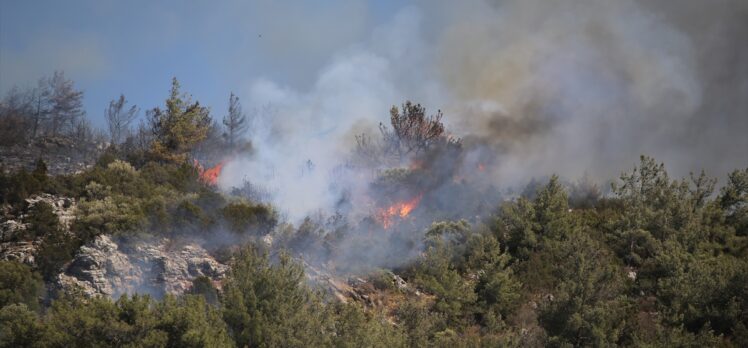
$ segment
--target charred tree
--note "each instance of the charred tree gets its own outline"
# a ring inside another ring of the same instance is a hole
[[[233,148],[235,145],[239,137],[241,137],[248,127],[246,115],[243,113],[241,105],[237,96],[231,93],[229,100],[228,114],[223,119],[223,124],[226,130],[224,137],[229,146]]]
[[[126,136],[130,131],[130,124],[137,118],[139,111],[138,107],[136,105],[126,108],[127,101],[124,95],[120,95],[119,99],[110,101],[108,108],[105,110],[105,114],[112,144],[118,144],[122,142],[124,136]]]

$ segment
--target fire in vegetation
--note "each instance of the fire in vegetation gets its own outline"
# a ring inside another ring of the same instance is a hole
[[[213,167],[206,169],[204,169],[202,165],[196,160],[194,162],[195,167],[197,168],[200,180],[207,184],[212,185],[217,185],[218,178],[221,174],[222,168],[225,164],[225,161],[222,161]]]
[[[405,201],[397,202],[387,207],[380,209],[377,215],[381,224],[382,224],[383,228],[387,229],[392,226],[396,219],[402,219],[408,216],[419,204],[422,198],[423,194],[419,194],[412,199]]]

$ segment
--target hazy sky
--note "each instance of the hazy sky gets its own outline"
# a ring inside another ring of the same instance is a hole
[[[282,4],[277,1],[28,1],[0,0],[0,92],[5,92],[14,85],[25,86],[34,84],[39,77],[51,74],[55,69],[62,70],[85,92],[85,107],[96,125],[103,126],[102,113],[108,102],[123,92],[129,100],[145,109],[160,105],[167,96],[171,76],[179,77],[184,89],[220,115],[224,112],[230,91],[241,93],[254,79],[263,78],[301,89],[308,87],[319,70],[335,52],[362,40],[370,34],[371,30],[393,15],[406,2],[398,1],[287,1]]]
[[[230,91],[238,93],[246,110],[269,103],[278,111],[253,128],[253,143],[260,149],[254,161],[294,166],[309,159],[334,167],[350,148],[356,133],[377,131],[377,123],[387,120],[389,107],[408,99],[425,104],[430,113],[441,108],[449,130],[482,146],[495,163],[490,170],[496,182],[521,182],[530,176],[554,173],[576,178],[584,172],[606,180],[633,166],[642,154],[653,156],[679,176],[705,168],[715,176],[748,165],[748,0],[570,0],[559,2],[542,0],[268,1],[0,1],[0,93],[15,85],[31,85],[42,76],[61,69],[85,91],[85,107],[96,125],[103,126],[102,114],[109,101],[121,93],[144,110],[164,103],[172,75],[179,78],[184,89],[213,110],[214,119],[224,116]],[[326,178],[320,178],[318,186],[324,187]]]

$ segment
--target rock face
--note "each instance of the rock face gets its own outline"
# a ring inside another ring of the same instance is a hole
[[[227,270],[227,266],[218,262],[200,244],[189,242],[177,242],[167,239],[139,239],[115,240],[108,236],[99,236],[79,249],[74,259],[57,278],[57,286],[65,291],[81,290],[89,296],[104,295],[116,298],[125,293],[142,293],[160,297],[167,293],[174,294],[181,294],[190,288],[194,279],[199,276],[206,276],[219,285]],[[28,212],[41,202],[49,204],[57,216],[64,231],[70,234],[70,227],[75,218],[77,205],[74,199],[47,194],[41,194],[28,198],[24,210],[14,211],[8,207],[2,207],[2,220],[0,220],[0,260],[9,260],[21,262],[34,266],[36,252],[43,239],[23,240],[23,232],[28,226],[27,220]]]
[[[125,293],[149,294],[158,298],[166,294],[182,294],[191,287],[193,279],[199,276],[205,276],[217,283],[224,278],[228,267],[218,262],[202,247],[193,243],[183,243],[175,246],[169,239],[116,241],[108,236],[98,236],[95,240],[81,248],[73,261],[62,274],[58,275],[58,285],[65,291],[82,290],[87,296],[102,295],[117,298]]]
[[[40,202],[48,203],[52,207],[53,211],[57,216],[63,229],[69,230],[71,224],[74,220],[77,207],[76,201],[70,198],[43,193],[43,194],[33,196],[25,200],[30,210],[33,209],[34,206]]]
[[[9,220],[11,219],[0,222],[0,241],[5,242],[10,241],[15,239],[18,233],[26,229],[26,225],[18,220]]]
[[[71,224],[75,218],[75,214],[77,207],[76,201],[70,198],[48,194],[39,194],[26,199],[26,209],[14,215],[9,207],[3,207],[3,220],[0,220],[0,260],[17,261],[33,266],[35,260],[34,256],[38,247],[41,243],[41,237],[34,240],[22,240],[20,236],[24,230],[28,229],[28,223],[25,222],[28,212],[34,208],[34,206],[41,202],[46,203],[52,207],[53,211],[57,216],[63,229],[68,232]]]
[[[41,241],[36,241],[30,241],[12,242],[0,243],[0,260],[9,261],[14,261],[26,264],[30,266],[35,266],[35,255]]]

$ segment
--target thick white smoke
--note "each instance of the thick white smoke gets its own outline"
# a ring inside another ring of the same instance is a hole
[[[318,210],[329,210],[339,201],[343,186],[361,192],[370,178],[339,174],[354,145],[354,134],[365,132],[376,134],[378,122],[388,122],[388,108],[409,99],[424,105],[430,113],[442,108],[448,129],[491,157],[489,172],[497,185],[511,185],[554,172],[573,178],[587,172],[602,181],[633,165],[640,154],[653,155],[680,176],[703,167],[717,175],[748,164],[748,105],[745,96],[748,91],[748,48],[741,42],[748,33],[746,4],[735,1],[721,1],[712,5],[693,0],[676,3],[623,1],[472,1],[424,3],[393,14],[392,19],[374,31],[369,39],[334,54],[309,90],[299,90],[265,79],[252,81],[243,97],[244,105],[269,106],[273,112],[260,113],[252,138],[256,151],[254,155],[235,159],[226,166],[219,183],[224,188],[241,185],[244,179],[271,189],[275,204],[293,220]],[[714,64],[734,64],[725,71]]]
[[[343,52],[337,53],[328,66],[321,71],[311,90],[303,92],[263,79],[255,81],[250,86],[247,100],[253,105],[266,105],[267,112],[258,112],[252,139],[256,151],[255,155],[235,159],[226,166],[220,179],[220,185],[225,188],[240,186],[245,179],[266,188],[273,194],[273,202],[293,220],[320,210],[328,211],[340,200],[343,188],[354,193],[363,191],[370,177],[362,173],[347,175],[346,164],[355,145],[355,134],[376,132],[379,122],[387,121],[390,106],[407,98],[435,100],[437,81],[419,80],[419,86],[403,86],[404,74],[421,69],[418,65],[424,50],[415,46],[422,40],[419,31],[420,12],[411,8],[396,15],[391,22],[376,31],[369,42],[351,47]],[[417,91],[417,96],[408,92]]]

